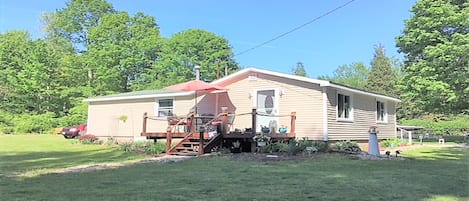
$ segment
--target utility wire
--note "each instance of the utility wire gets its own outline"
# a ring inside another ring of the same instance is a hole
[[[327,16],[340,9],[345,7],[355,1],[356,0],[351,0],[347,2],[323,14],[301,25],[296,27],[291,30],[277,36],[271,39],[259,44],[255,46],[240,52],[234,55],[235,57],[246,53],[263,46],[274,41],[283,37],[304,27],[322,18]]]

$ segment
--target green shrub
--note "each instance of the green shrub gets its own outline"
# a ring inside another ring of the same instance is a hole
[[[133,152],[151,154],[159,154],[164,152],[166,148],[166,144],[163,142],[159,142],[155,143],[151,142],[140,141],[138,142],[124,142],[119,144],[119,149],[125,152]]]
[[[0,134],[13,134],[14,132],[14,124],[12,120],[13,118],[13,116],[5,112],[1,111],[0,112]]]
[[[69,114],[65,116],[62,116],[59,120],[60,125],[63,126],[78,125],[86,122],[87,116],[87,110],[88,104],[84,103],[79,103],[74,107],[69,110]]]
[[[161,142],[154,143],[150,142],[152,143],[147,143],[146,147],[145,148],[145,153],[154,155],[156,154],[160,154],[164,152],[166,148],[166,147],[165,143]]]
[[[10,126],[0,126],[0,134],[13,134],[14,132],[14,127]]]
[[[305,146],[306,143],[302,142],[304,141],[298,141],[295,139],[293,139],[289,141],[287,148],[287,153],[291,154],[292,155],[298,155],[296,154],[300,153],[305,150],[306,147]]]
[[[57,118],[56,118],[54,113],[46,113],[44,114],[33,115],[27,114],[23,114],[13,119],[14,126],[15,128],[15,132],[20,133],[36,133],[43,134],[48,132],[46,131],[50,131],[52,130],[58,126]]]
[[[133,144],[130,142],[124,142],[119,144],[119,149],[125,152],[129,152],[133,151]]]
[[[117,144],[117,142],[114,138],[110,137],[108,139],[107,137],[106,144],[108,146],[112,146]]]
[[[79,137],[78,139],[81,144],[102,144],[102,140],[101,143],[98,138],[94,135],[89,134],[80,136]]]
[[[395,146],[393,147],[401,146],[402,143],[400,139],[398,138],[394,138],[390,139],[384,140],[380,142],[381,147],[390,147]]]
[[[147,145],[146,142],[142,141],[138,141],[140,142],[133,142],[132,145],[132,149],[134,152],[143,153],[145,152],[145,149]]]
[[[328,144],[326,142],[322,141],[310,141],[312,142],[310,146],[311,148],[311,146],[316,148],[316,150],[317,148],[319,152],[326,152],[328,149]]]
[[[87,103],[79,103],[74,107],[70,109],[68,115],[60,117],[57,114],[50,112],[42,114],[29,114],[25,113],[21,114],[12,114],[4,111],[0,111],[0,133],[4,134],[23,133],[36,133],[40,134],[51,133],[56,129],[54,128],[76,125],[86,122],[87,114]]]
[[[332,150],[337,152],[352,153],[357,153],[361,152],[361,150],[357,143],[348,141],[338,141],[340,142],[336,142],[333,147]]]
[[[274,144],[272,143],[270,144],[269,144],[265,146],[259,147],[259,152],[262,153],[271,153],[276,152],[272,149],[274,148]]]
[[[271,147],[272,152],[287,152],[288,150],[288,145],[289,147],[288,143],[281,142],[278,142],[271,144],[272,148]]]
[[[421,126],[425,128],[429,134],[433,135],[454,136],[462,136],[466,135],[469,131],[469,115],[446,116],[442,115],[429,114],[417,119],[405,120],[401,120],[399,124],[406,125],[417,126]]]

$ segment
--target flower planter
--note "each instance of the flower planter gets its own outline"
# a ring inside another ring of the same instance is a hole
[[[279,128],[279,133],[285,134],[287,132],[287,128]]]
[[[259,141],[258,143],[257,141],[257,146],[261,147],[266,146],[266,142],[264,141]]]

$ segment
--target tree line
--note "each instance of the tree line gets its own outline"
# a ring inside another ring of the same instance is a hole
[[[404,62],[386,56],[383,45],[376,45],[370,68],[362,62],[341,66],[333,72],[333,76],[322,76],[318,78],[329,80],[365,90],[400,98],[402,102],[398,109],[398,115],[401,119],[424,118],[429,118],[434,120],[447,119],[455,115],[469,115],[469,5],[468,1],[452,0],[419,0],[411,9],[413,16],[405,21],[405,27],[401,34],[395,38],[398,49],[404,56]]]
[[[194,78],[193,66],[198,65],[204,66],[201,72],[203,80],[210,81],[217,78],[217,69],[226,67],[230,73],[239,70],[231,47],[228,40],[213,33],[198,29],[192,29],[179,32],[168,38],[162,37],[156,18],[141,12],[131,15],[125,11],[116,10],[111,4],[104,0],[70,0],[64,8],[43,15],[41,19],[44,25],[45,37],[33,40],[27,31],[13,30],[0,34],[0,123],[0,127],[9,132],[20,127],[26,128],[28,123],[36,126],[20,131],[25,132],[44,132],[46,128],[36,127],[47,121],[52,126],[68,125],[86,121],[87,106],[82,102],[83,98],[139,90],[154,89],[189,80]],[[320,76],[319,78],[361,89],[399,98],[403,101],[399,106],[398,117],[405,119],[418,118],[424,116],[469,114],[469,25],[469,3],[461,0],[418,0],[411,10],[413,16],[405,21],[405,27],[401,34],[396,37],[396,44],[399,50],[404,56],[404,62],[386,56],[384,46],[379,44],[375,46],[375,52],[369,67],[363,62],[339,66],[332,76]],[[292,69],[295,74],[306,76],[304,64],[300,62]],[[44,121],[48,118],[57,119]]]

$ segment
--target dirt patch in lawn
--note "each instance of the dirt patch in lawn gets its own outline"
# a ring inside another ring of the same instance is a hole
[[[153,163],[157,162],[160,163],[177,162],[191,158],[192,157],[184,156],[164,155],[156,157],[150,158],[148,158],[136,161],[124,163],[107,163],[88,165],[84,165],[78,166],[59,169],[56,170],[51,173],[68,173],[83,172],[87,172],[108,169],[113,169],[117,168],[134,164],[149,163]]]

